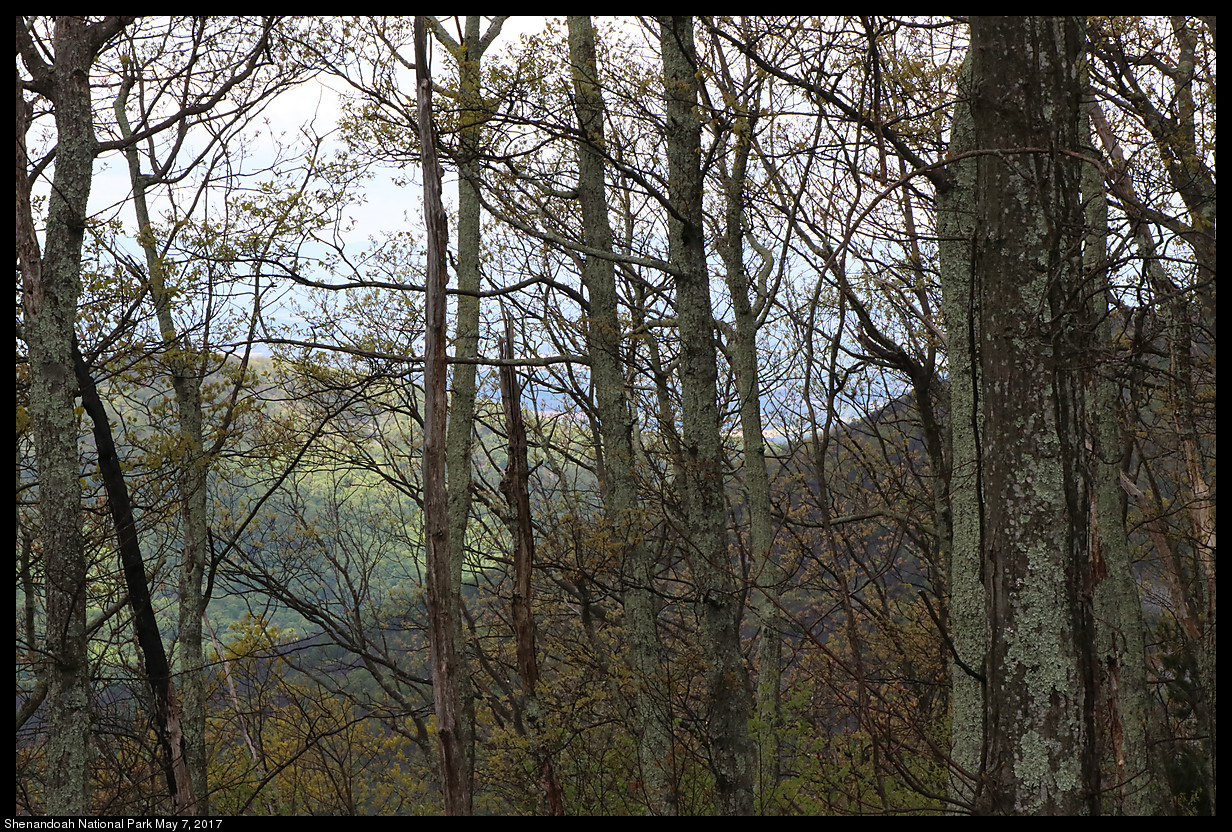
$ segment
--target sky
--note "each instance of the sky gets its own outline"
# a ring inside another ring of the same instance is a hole
[[[342,80],[322,75],[300,84],[274,98],[261,114],[261,136],[246,152],[246,163],[255,170],[267,165],[274,159],[276,145],[273,135],[285,134],[287,140],[296,140],[303,125],[310,122],[316,134],[328,136],[323,145],[326,156],[342,148],[336,131],[342,112],[343,96],[352,92]],[[353,252],[366,248],[371,240],[379,240],[386,234],[407,230],[418,231],[422,200],[422,193],[415,165],[406,169],[374,168],[372,178],[363,184],[364,201],[354,201],[344,205],[342,226],[351,229],[341,236],[346,247]],[[113,153],[97,161],[91,204],[92,213],[106,217],[117,217],[129,231],[130,241],[135,220],[132,206],[128,201],[131,191],[127,169],[120,154]],[[489,49],[487,56],[497,56],[522,35],[539,31],[546,25],[546,17],[521,16],[507,20],[498,39]],[[434,60],[434,72],[438,77],[449,73],[449,60],[439,49]],[[291,312],[266,309],[267,317],[281,323],[298,324]],[[451,203],[456,190],[446,178],[446,200]],[[151,207],[156,216],[167,207],[155,201]],[[304,250],[306,254],[320,256],[311,247]],[[640,28],[640,23],[629,21],[630,28]],[[457,31],[452,21],[446,24],[450,31]],[[134,242],[130,254],[139,255]],[[398,184],[399,179],[410,180],[408,185]]]

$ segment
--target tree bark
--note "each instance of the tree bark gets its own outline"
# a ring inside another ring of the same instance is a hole
[[[1151,702],[1147,685],[1146,643],[1142,608],[1122,508],[1120,479],[1124,458],[1119,449],[1124,445],[1119,420],[1122,398],[1117,375],[1117,316],[1111,288],[1107,252],[1108,217],[1106,192],[1101,169],[1093,164],[1085,164],[1081,173],[1086,230],[1083,252],[1084,268],[1092,283],[1093,316],[1099,323],[1097,334],[1100,360],[1089,379],[1092,486],[1091,563],[1099,690],[1101,758],[1111,758],[1113,777],[1108,796],[1113,813],[1137,816],[1161,814],[1167,807],[1157,764]],[[1087,151],[1096,159],[1100,153],[1091,145]],[[1089,128],[1083,138],[1091,139]]]
[[[700,147],[701,125],[696,112],[698,71],[691,16],[659,18],[666,101],[669,220],[669,259],[677,271],[674,278],[680,347],[682,447],[680,493],[685,515],[681,537],[694,582],[705,657],[708,716],[706,734],[716,790],[716,813],[723,815],[752,815],[755,756],[748,729],[751,706],[748,673],[741,654],[739,629],[743,616],[744,594],[733,573],[728,546],[719,416],[717,405],[717,358],[703,226],[703,183]]]
[[[950,664],[951,694],[951,799],[968,811],[973,805],[982,758],[984,699],[984,655],[988,634],[980,543],[983,517],[980,488],[980,436],[982,426],[978,348],[980,338],[979,275],[973,269],[972,241],[975,229],[976,160],[968,157],[950,163],[951,186],[937,193],[937,219],[942,311],[946,319],[950,409],[948,499],[951,519],[949,540],[941,540],[943,556],[948,556],[949,622],[953,648]],[[948,157],[960,157],[974,148],[971,108],[970,54],[961,72],[952,121]]]
[[[432,83],[428,65],[424,17],[416,16],[414,27],[418,119],[424,183],[424,207],[428,236],[426,291],[425,402],[424,413],[423,482],[428,589],[429,636],[435,708],[446,814],[469,816],[472,812],[472,787],[467,750],[465,713],[460,682],[462,657],[458,650],[460,626],[459,598],[450,556],[449,498],[446,488],[446,351],[447,221],[441,197],[441,177],[432,118]]]
[[[514,366],[506,364],[500,368],[500,383],[502,403],[505,414],[508,449],[508,459],[502,486],[506,500],[512,512],[510,530],[514,540],[514,583],[511,607],[516,646],[517,667],[525,704],[524,709],[527,716],[525,728],[532,756],[539,770],[540,784],[551,816],[564,816],[563,794],[555,773],[552,757],[541,744],[542,715],[536,691],[539,675],[535,626],[532,602],[535,549],[529,490],[528,442],[521,410],[521,388]],[[512,360],[514,356],[512,327],[507,320],[502,357]]]
[[[132,18],[108,17],[92,25],[82,16],[57,17],[52,42],[53,64],[47,65],[31,40],[24,18],[17,18],[17,51],[31,77],[30,86],[53,103],[57,137],[54,180],[49,199],[44,251],[40,252],[33,221],[25,137],[33,111],[25,100],[20,72],[16,78],[16,172],[17,244],[22,276],[23,336],[30,351],[30,412],[39,476],[39,502],[45,590],[48,697],[48,721],[46,809],[49,814],[81,815],[89,812],[90,685],[86,627],[87,559],[83,548],[73,350],[77,302],[80,296],[81,258],[96,145],[90,90],[90,71],[100,48]]]
[[[1093,813],[1097,809],[1098,769],[1093,752],[1092,663],[1087,559],[1089,503],[1083,473],[1083,402],[1079,364],[1091,328],[1084,311],[1081,259],[1081,213],[1078,127],[1081,102],[1079,66],[1084,36],[1081,18],[972,18],[972,112],[976,147],[989,152],[978,157],[974,265],[979,285],[981,410],[984,423],[978,446],[984,514],[981,544],[988,617],[987,687],[983,777],[987,780],[976,807],[992,813],[1051,814]]]
[[[459,658],[456,679],[459,702],[465,775],[473,784],[475,749],[474,693],[467,662],[461,611],[461,587],[472,498],[472,456],[477,388],[477,362],[479,351],[480,306],[477,294],[480,290],[481,204],[479,190],[483,125],[487,108],[481,92],[481,56],[500,31],[505,17],[496,17],[481,36],[481,16],[467,16],[462,44],[457,43],[433,17],[426,20],[435,35],[449,50],[458,65],[460,120],[456,161],[459,170],[457,240],[457,312],[454,342],[457,361],[452,368],[446,445],[451,585],[450,593],[458,605],[453,649]]]

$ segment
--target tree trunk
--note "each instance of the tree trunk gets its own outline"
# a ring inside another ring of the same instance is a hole
[[[438,165],[432,116],[432,82],[428,67],[424,17],[416,16],[414,31],[418,114],[424,184],[424,207],[428,238],[426,286],[425,406],[424,412],[423,477],[430,651],[437,730],[446,813],[455,816],[472,814],[472,786],[467,749],[465,713],[461,691],[460,616],[459,601],[450,554],[449,498],[446,488],[446,346],[447,226],[441,195],[441,171]]]
[[[709,760],[716,782],[716,813],[723,815],[749,815],[753,810],[754,751],[748,730],[751,703],[747,671],[741,654],[739,629],[743,616],[743,591],[733,572],[728,546],[719,416],[717,406],[717,363],[703,224],[703,183],[700,148],[701,127],[697,114],[697,64],[692,17],[664,17],[659,20],[667,108],[666,143],[670,211],[668,224],[669,256],[674,272],[680,353],[682,444],[680,494],[685,513],[682,538],[694,582],[706,666]]]
[[[730,172],[724,172],[725,226],[720,252],[724,265],[735,325],[728,347],[737,385],[746,503],[749,521],[749,542],[756,586],[753,601],[758,627],[758,676],[756,704],[759,727],[757,747],[757,793],[762,813],[774,804],[779,782],[779,734],[782,643],[778,585],[783,578],[774,554],[770,480],[766,467],[757,352],[758,315],[749,299],[750,289],[754,288],[744,264],[744,183],[751,146],[752,124],[743,112],[736,121],[734,157]],[[757,247],[764,261],[758,281],[762,286],[774,265],[769,250]]]
[[[143,658],[143,665],[151,691],[153,717],[162,747],[164,769],[170,796],[177,816],[191,816],[197,814],[192,778],[185,753],[182,713],[176,693],[171,669],[153,608],[130,497],[106,410],[85,361],[74,343],[74,365],[84,407],[91,419],[101,474],[117,537],[117,544],[137,643]]]
[[[1112,164],[1113,188],[1118,192],[1132,224],[1134,240],[1147,279],[1158,300],[1160,316],[1165,323],[1169,362],[1168,381],[1187,479],[1185,496],[1192,522],[1195,545],[1197,584],[1206,591],[1189,594],[1179,561],[1169,553],[1173,545],[1160,536],[1157,547],[1172,600],[1196,660],[1194,711],[1203,745],[1203,776],[1208,794],[1208,810],[1215,814],[1216,772],[1215,572],[1214,567],[1215,531],[1212,499],[1197,452],[1202,444],[1194,417],[1198,388],[1194,386],[1193,369],[1194,346],[1191,314],[1208,307],[1190,303],[1186,292],[1168,275],[1158,250],[1154,234],[1126,169],[1125,155],[1098,101],[1091,101],[1088,114]],[[1213,248],[1208,262],[1197,244],[1203,237],[1199,235],[1194,252],[1200,275],[1204,269],[1214,270]],[[1199,226],[1214,215],[1214,196],[1199,214],[1191,208],[1191,218]],[[1214,335],[1214,322],[1203,320],[1202,329]],[[1207,360],[1214,366],[1215,354],[1213,338]],[[1144,507],[1144,516],[1158,513]],[[1196,294],[1202,299],[1201,281]]]
[[[500,387],[507,431],[508,457],[502,488],[512,514],[510,529],[514,542],[514,583],[511,607],[516,646],[516,660],[527,716],[525,728],[531,755],[539,770],[540,783],[551,816],[564,816],[563,794],[556,776],[552,759],[541,743],[542,716],[536,690],[539,674],[532,600],[535,549],[529,490],[528,442],[521,410],[521,387],[512,364],[500,367]],[[511,360],[514,356],[512,326],[507,322],[501,357]]]
[[[621,335],[613,261],[589,255],[583,264],[582,277],[589,304],[586,335],[599,422],[599,480],[611,541],[620,548],[625,578],[624,615],[636,685],[634,697],[634,730],[641,746],[642,774],[650,813],[674,815],[678,807],[669,716],[662,693],[663,677],[657,631],[652,554],[643,543],[632,437],[632,421],[624,387],[625,368],[621,356]],[[577,144],[579,193],[583,222],[583,243],[592,248],[611,251],[613,240],[605,191],[604,101],[598,81],[595,36],[590,17],[572,16],[568,18],[570,54],[576,107],[583,140]]]
[[[77,302],[80,295],[81,257],[96,147],[89,76],[97,52],[110,37],[127,23],[127,18],[109,17],[90,25],[84,17],[63,16],[56,19],[52,47],[54,64],[47,64],[30,39],[24,19],[17,19],[17,50],[32,78],[32,87],[54,103],[57,138],[54,180],[49,199],[44,252],[40,252],[33,222],[25,138],[33,111],[24,98],[20,72],[16,84],[17,245],[21,264],[23,313],[22,333],[30,352],[30,412],[39,476],[39,501],[45,589],[48,696],[48,722],[46,811],[53,815],[81,815],[89,812],[90,681],[86,629],[87,559],[83,548],[73,350]]]
[[[482,35],[480,16],[467,16],[462,44],[457,43],[433,17],[425,20],[438,39],[445,44],[457,62],[459,75],[459,118],[457,163],[459,172],[457,246],[457,312],[454,342],[455,356],[463,361],[453,364],[446,438],[451,594],[458,606],[453,649],[459,657],[456,680],[461,718],[462,746],[465,757],[465,777],[473,783],[475,748],[474,696],[466,654],[461,611],[461,587],[472,498],[472,456],[477,388],[477,359],[479,352],[480,303],[477,294],[480,289],[481,206],[479,192],[479,178],[483,125],[487,108],[481,93],[481,61],[484,51],[500,31],[505,17],[496,17]]]
[[[943,556],[949,555],[949,625],[952,636],[951,677],[951,798],[967,810],[973,806],[983,747],[984,684],[982,679],[987,632],[983,572],[980,556],[982,514],[979,476],[981,423],[978,350],[979,338],[979,275],[973,271],[972,252],[976,182],[976,160],[969,158],[950,163],[951,187],[937,193],[937,220],[942,310],[946,320],[950,402],[949,469],[950,540],[941,540]],[[974,141],[970,97],[970,54],[960,76],[947,156],[957,157],[973,149]]]
[[[203,632],[206,555],[208,551],[208,458],[205,452],[204,417],[201,390],[202,371],[191,341],[177,329],[172,312],[172,297],[167,286],[163,263],[154,241],[148,207],[146,177],[141,173],[137,146],[129,145],[125,150],[142,248],[145,256],[148,282],[161,338],[167,351],[180,431],[176,475],[183,528],[183,542],[180,567],[178,636],[184,743],[197,810],[208,815],[207,756],[204,749],[206,714],[205,667]],[[126,112],[128,84],[123,85],[113,107],[123,139],[132,135]]]
[[[972,113],[976,148],[993,152],[978,156],[974,266],[979,284],[981,409],[984,423],[978,446],[984,515],[981,541],[989,632],[983,775],[987,780],[976,807],[993,813],[1086,814],[1097,809],[1098,771],[1093,752],[1092,646],[1086,575],[1089,504],[1083,473],[1083,404],[1080,363],[1089,344],[1081,340],[1092,330],[1084,312],[1081,260],[1082,214],[1077,153],[1081,87],[1078,68],[1085,34],[1079,18],[972,18]]]
[[[1112,300],[1107,253],[1108,218],[1106,193],[1101,168],[1086,163],[1081,174],[1086,227],[1083,256],[1085,270],[1092,282],[1093,316],[1100,323],[1096,336],[1102,361],[1096,365],[1089,380],[1092,483],[1091,561],[1099,691],[1101,758],[1111,758],[1113,777],[1107,797],[1113,813],[1137,816],[1161,814],[1167,807],[1155,757],[1152,709],[1148,688],[1143,615],[1122,508],[1121,472],[1124,464],[1119,416],[1122,398],[1117,376],[1116,325],[1120,320]],[[1092,145],[1087,151],[1098,159],[1098,152]]]

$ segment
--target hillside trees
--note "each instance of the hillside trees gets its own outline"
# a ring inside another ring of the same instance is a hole
[[[1156,775],[1168,773],[1175,807],[1214,809],[1213,23],[1093,19],[1087,99],[1080,21],[1069,19],[663,18],[599,23],[584,15],[509,40],[504,19],[323,19],[297,31],[258,21],[177,24],[191,71],[131,22],[97,110],[123,154],[141,233],[99,228],[76,321],[133,492],[140,543],[181,564],[176,685],[203,682],[201,768],[215,809],[692,814],[770,812],[1112,812],[1170,809]],[[297,172],[219,197],[240,165],[249,103],[312,62],[351,90],[339,144],[310,126]],[[410,221],[361,247],[335,211],[381,163],[424,177],[401,202],[431,221],[427,238]],[[134,806],[163,754],[145,736],[107,744],[98,807]],[[26,630],[37,640],[45,547],[29,534],[18,543]],[[218,675],[184,632],[213,596]],[[97,668],[134,664],[120,638],[91,635]],[[112,577],[86,564],[91,612],[118,603]],[[105,706],[108,725],[138,725],[145,712]],[[199,97],[254,69],[210,108]],[[255,616],[235,629],[216,618],[246,607]]]
[[[292,73],[260,71],[267,62],[275,22],[266,19],[251,32],[207,32],[201,29],[186,49],[214,49],[219,66],[189,73],[182,88],[148,93],[168,70],[166,53],[145,53],[137,40],[130,41],[114,106],[118,136],[123,141],[147,283],[175,399],[181,457],[177,462],[177,485],[183,536],[180,563],[178,628],[187,753],[201,810],[208,813],[208,783],[206,775],[203,622],[211,580],[208,473],[229,439],[247,369],[253,331],[250,325],[233,386],[216,424],[207,426],[205,380],[220,363],[210,337],[224,328],[207,317],[198,324],[172,312],[178,295],[196,287],[175,286],[174,267],[167,256],[188,224],[188,212],[173,207],[172,225],[160,240],[149,210],[149,196],[156,187],[188,175],[204,155],[179,162],[185,138],[201,132],[224,153],[229,139],[238,134],[254,109],[293,78]],[[148,138],[142,153],[135,139],[165,110],[180,114],[173,142],[162,148]],[[268,258],[278,230],[262,245],[257,228],[248,230],[251,236],[243,241],[239,228],[223,226],[236,238],[232,244],[241,256]],[[204,266],[205,285],[195,290],[206,296],[224,295],[219,279],[227,269]],[[230,109],[206,110],[203,118],[190,115],[189,110],[199,98],[216,104],[229,95]],[[206,231],[198,257],[205,261],[220,254]],[[261,291],[260,265],[254,276],[252,320],[255,324]],[[207,172],[197,196],[213,185]],[[134,129],[128,114],[130,107],[140,120]],[[184,270],[190,275],[203,265],[200,261]],[[236,51],[228,55],[220,50],[223,43]],[[211,161],[217,166],[225,157],[219,154]],[[130,101],[135,88],[138,99]]]

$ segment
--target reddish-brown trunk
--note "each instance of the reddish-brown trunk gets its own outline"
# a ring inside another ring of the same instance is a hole
[[[414,31],[417,77],[417,103],[424,185],[424,210],[427,229],[425,388],[423,463],[423,484],[426,544],[430,654],[432,664],[434,699],[446,814],[469,815],[472,811],[471,783],[466,775],[465,753],[457,675],[460,661],[453,636],[460,603],[451,581],[446,477],[446,347],[447,223],[441,196],[441,171],[438,165],[431,107],[432,83],[427,61],[425,24],[422,16],[415,17]]]
[[[513,514],[511,528],[514,538],[514,587],[511,605],[516,644],[517,667],[531,723],[526,729],[539,760],[540,782],[552,816],[564,815],[562,792],[554,772],[551,756],[538,743],[537,709],[535,705],[535,689],[539,674],[537,659],[535,626],[532,608],[532,575],[535,550],[530,508],[529,489],[528,443],[520,406],[521,390],[514,366],[507,364],[500,369],[500,385],[508,439],[508,461],[502,489]],[[513,360],[512,329],[507,325],[506,337],[502,346],[503,358]]]

